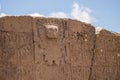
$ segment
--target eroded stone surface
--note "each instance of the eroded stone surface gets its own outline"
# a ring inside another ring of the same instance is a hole
[[[119,80],[120,78],[120,36],[117,34],[110,32],[106,30],[102,29],[99,34],[95,34],[95,29],[92,25],[83,23],[78,21],[66,19],[43,18],[34,18],[27,16],[15,17],[10,16],[12,17],[4,17],[0,18],[0,80]]]
[[[69,44],[68,42],[69,46],[70,50],[69,50],[70,52],[68,53],[72,56],[70,57],[71,59],[71,71],[74,71],[72,72],[71,73],[71,79],[74,80],[88,80],[89,78],[90,71],[93,55],[94,50],[95,35],[95,31],[94,27],[93,27],[90,25],[82,24],[81,22],[75,21],[70,20],[69,22],[68,20],[69,32]]]
[[[113,32],[110,32],[106,30],[102,30],[99,35],[98,33],[96,36],[96,43],[94,57],[94,61],[92,71],[92,77],[91,75],[92,79],[90,80],[119,80],[120,78],[120,76],[117,75],[120,75],[119,57],[117,56],[119,52],[120,54],[120,36],[117,35],[112,33]]]
[[[45,25],[46,29],[46,34],[48,38],[57,38],[58,36],[58,26],[57,26],[53,24],[51,24],[47,25],[49,24]]]
[[[4,17],[6,18],[2,18],[2,25],[0,27],[2,26],[2,29],[0,31],[1,36],[0,37],[0,52],[1,50],[0,55],[0,80],[34,80],[34,74],[31,73],[35,72],[31,70],[33,70],[34,54],[33,49],[33,45],[32,28],[32,17],[30,20],[30,17],[8,17]],[[28,22],[27,19],[28,18]],[[27,20],[27,23],[26,22]]]

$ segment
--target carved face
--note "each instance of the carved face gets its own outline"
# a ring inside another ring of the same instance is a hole
[[[48,38],[57,38],[58,34],[58,26],[52,25],[48,25],[44,26],[46,27],[46,34]]]

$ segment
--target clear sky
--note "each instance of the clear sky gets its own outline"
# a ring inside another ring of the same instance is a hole
[[[120,0],[0,0],[0,14],[2,15],[3,13],[9,15],[17,15],[34,14],[38,14],[46,16],[60,17],[64,17],[76,19],[81,20],[86,22],[91,23],[96,26],[102,27],[109,30],[113,31],[120,32]]]

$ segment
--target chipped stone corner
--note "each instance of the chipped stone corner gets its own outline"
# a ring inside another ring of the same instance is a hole
[[[95,27],[95,32],[96,36],[97,34],[101,34],[99,33],[104,29],[101,27]]]

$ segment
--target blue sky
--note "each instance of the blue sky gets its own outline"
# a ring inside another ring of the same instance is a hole
[[[120,32],[120,0],[0,0],[1,7],[0,10],[0,14],[13,15],[25,15],[27,14],[36,15],[40,14],[39,15],[47,16],[60,17],[71,18],[81,20],[85,22],[91,23],[96,26],[102,27],[109,30],[113,31]]]

